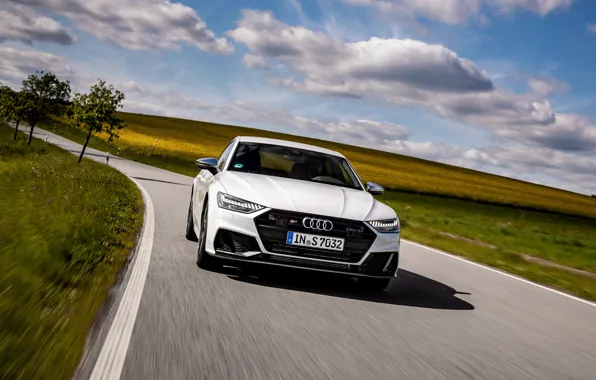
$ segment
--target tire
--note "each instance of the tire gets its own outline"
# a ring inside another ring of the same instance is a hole
[[[198,239],[194,230],[194,222],[192,214],[192,210],[193,206],[192,195],[191,198],[189,205],[187,218],[186,231],[185,235],[186,239],[197,243]]]
[[[202,269],[209,270],[215,269],[219,267],[217,259],[208,254],[205,249],[206,245],[206,239],[208,207],[208,199],[205,199],[205,205],[201,217],[201,227],[199,233],[198,241],[197,258],[197,266]]]
[[[386,289],[389,284],[390,284],[391,280],[390,278],[374,278],[362,277],[358,279],[358,286],[363,290],[370,292],[380,292]]]

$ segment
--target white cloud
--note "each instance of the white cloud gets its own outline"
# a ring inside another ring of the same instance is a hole
[[[276,59],[288,65],[305,77],[304,86],[334,88],[338,93],[355,94],[387,87],[398,87],[404,92],[427,91],[450,92],[489,91],[493,89],[493,85],[487,73],[482,71],[471,61],[459,57],[452,51],[440,45],[434,45],[407,39],[385,39],[373,37],[369,40],[351,43],[345,43],[320,32],[315,32],[302,27],[293,27],[276,20],[271,12],[247,10],[237,24],[237,28],[227,33],[236,42],[245,44],[252,52],[264,57]]]
[[[527,79],[527,83],[533,93],[538,95],[542,97],[546,97],[552,94],[559,94],[568,91],[569,87],[567,83],[552,77],[542,76],[533,76]]]
[[[389,143],[408,139],[412,131],[401,125],[393,123],[360,119],[353,121],[342,121],[335,119],[312,120],[301,117],[293,117],[290,121],[308,135],[313,132],[322,134],[328,139],[361,146],[378,149],[379,145],[385,145]]]
[[[11,85],[15,88],[20,88],[22,80],[28,75],[34,73],[38,70],[48,71],[52,72],[62,79],[68,79],[73,75],[73,71],[63,57],[54,54],[32,49],[27,49],[17,48],[7,45],[0,45],[0,75],[0,80]]]
[[[171,91],[154,94],[154,97],[162,103],[171,107],[181,108],[198,109],[212,109],[214,105],[211,105],[201,100],[194,98],[190,96],[185,96],[179,93]]]
[[[300,0],[286,0],[289,4],[294,10],[298,16],[299,19],[302,24],[304,24],[308,23],[308,19],[304,11],[301,3]]]
[[[587,194],[596,193],[596,183],[592,180],[596,174],[596,158],[592,156],[583,156],[541,147],[511,146],[511,147],[496,146],[482,149],[483,150],[473,149],[465,152],[463,156],[468,161],[477,163],[481,165],[488,165],[506,169],[506,173],[530,173],[534,175],[541,174],[549,177],[553,180],[548,184],[573,191],[578,191]]]
[[[249,54],[245,54],[242,60],[243,63],[246,67],[251,68],[262,69],[266,69],[269,67],[267,59],[261,56],[257,55]]]
[[[140,102],[132,100],[125,99],[123,102],[123,111],[127,112],[145,114],[155,115],[162,116],[174,116],[169,114],[167,110],[163,107],[155,104],[144,102]]]
[[[596,150],[596,142],[593,138],[595,127],[587,119],[569,114],[556,114],[547,96],[568,90],[567,84],[554,78],[543,76],[524,77],[531,91],[522,94],[495,88],[488,74],[466,59],[460,57],[445,47],[407,39],[385,39],[375,38],[365,41],[347,43],[323,33],[281,23],[269,12],[245,11],[236,28],[228,33],[232,39],[246,45],[251,52],[282,64],[293,71],[293,77],[270,77],[270,83],[300,92],[326,96],[367,98],[402,105],[414,105],[431,111],[441,116],[490,131],[497,137],[564,150]]]
[[[558,9],[565,10],[569,9],[574,1],[575,0],[484,0],[487,4],[501,12],[510,13],[521,9],[527,11],[535,13],[541,16],[544,16]]]
[[[590,23],[587,25],[587,29],[588,33],[596,34],[596,23]]]
[[[500,146],[491,147],[480,150],[473,149],[465,152],[463,157],[487,165],[502,167],[518,172],[527,171],[531,167],[531,171],[547,173],[552,172],[561,172],[579,174],[596,174],[596,159],[592,157],[577,155],[546,148],[538,147],[530,147],[517,145],[508,147]]]
[[[442,116],[461,121],[472,126],[486,127],[495,130],[516,127],[529,127],[556,123],[556,115],[548,100],[538,97],[533,94],[518,94],[504,90],[499,90],[487,93],[468,93],[455,96],[426,96],[420,104],[424,106],[424,101],[431,102],[426,105],[432,110]]]
[[[413,19],[423,17],[449,24],[460,24],[465,22],[480,11],[480,2],[477,0],[344,0],[344,2],[352,5],[373,7],[386,15],[390,15],[397,16],[401,18],[406,17]]]
[[[475,18],[482,25],[488,21],[482,10],[492,11],[499,14],[506,14],[521,10],[535,13],[542,16],[558,9],[569,9],[574,0],[342,0],[347,4],[370,7],[378,11],[385,16],[397,18],[414,20],[424,18],[452,25],[463,24]]]
[[[458,159],[463,155],[463,150],[460,148],[451,144],[428,142],[419,142],[399,140],[395,140],[387,142],[381,146],[381,149],[392,152],[415,157],[441,162],[448,163]]]
[[[159,107],[167,106],[171,109],[210,110],[218,107],[191,96],[185,95],[179,92],[169,90],[167,91],[159,91],[144,85],[139,84],[133,81],[126,81],[120,83],[116,86],[134,99],[143,99],[142,102],[136,100],[135,105],[143,104],[148,107],[149,104],[156,104],[149,101],[151,98],[159,104]]]
[[[577,152],[596,152],[596,127],[587,116],[575,114],[558,114],[556,122],[552,124],[510,128],[497,130],[496,134],[502,137],[506,137],[514,141],[522,141],[528,144],[546,147],[560,151]]]
[[[193,9],[180,3],[175,3],[168,0],[121,0],[117,1],[105,0],[18,0],[20,4],[41,8],[71,19],[79,29],[86,31],[101,40],[132,50],[171,49],[179,49],[181,45],[186,44],[208,52],[219,54],[229,54],[233,52],[233,48],[225,38],[219,38],[210,30]]]
[[[69,45],[75,43],[77,39],[75,35],[67,28],[58,22],[50,18],[42,16],[28,7],[16,4],[7,3],[0,5],[0,41],[5,40],[12,40],[22,42],[31,46],[35,42],[51,42],[64,45]]]
[[[398,140],[407,140],[411,135],[411,131],[407,128],[396,123],[360,119],[360,120],[345,121],[334,118],[312,119],[294,115],[289,111],[279,108],[270,107],[259,104],[243,101],[235,101],[232,105],[211,108],[211,113],[215,116],[230,122],[241,123],[253,122],[263,124],[276,125],[280,127],[290,128],[293,134],[308,136],[318,136],[331,140],[374,148],[378,148],[380,144],[386,144]]]
[[[337,122],[333,123],[327,123],[326,131],[331,135],[339,135],[354,139],[354,141],[359,141],[363,142],[368,140],[372,142],[376,142],[380,141],[384,142],[399,141],[407,140],[412,134],[409,129],[401,125],[393,123],[368,120],[364,119],[360,119],[350,123]]]
[[[138,84],[133,81],[125,81],[127,82],[120,83],[118,86],[119,89],[128,93],[133,93],[143,95],[150,95],[151,91],[143,86],[142,86]]]
[[[73,94],[77,92],[86,92],[92,84],[96,83],[99,78],[104,79],[111,83],[121,83],[124,81],[119,81],[118,75],[103,68],[92,70],[88,67],[74,67],[67,61],[65,57],[44,51],[31,48],[25,48],[21,45],[0,44],[0,81],[10,86],[15,89],[20,89],[23,81],[28,75],[33,74],[37,71],[51,72],[57,76],[61,81],[69,80]]]

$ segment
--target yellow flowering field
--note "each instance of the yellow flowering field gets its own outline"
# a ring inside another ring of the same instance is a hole
[[[128,127],[120,132],[121,137],[113,144],[129,153],[141,157],[146,157],[157,138],[160,138],[151,154],[152,164],[160,166],[159,162],[155,162],[156,157],[163,161],[164,167],[190,176],[197,172],[193,162],[199,157],[217,157],[233,137],[240,135],[248,135],[286,139],[313,144],[341,152],[353,163],[363,180],[376,182],[390,189],[460,198],[489,203],[503,204],[590,217],[596,217],[596,198],[498,176],[406,156],[314,139],[288,135],[262,130],[180,119],[125,113],[120,114],[128,122]],[[99,136],[106,140],[108,136]]]

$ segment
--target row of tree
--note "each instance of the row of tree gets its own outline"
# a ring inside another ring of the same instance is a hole
[[[74,127],[87,131],[87,137],[78,161],[80,164],[92,133],[99,133],[106,132],[109,136],[109,142],[118,137],[118,131],[126,126],[125,122],[116,116],[116,112],[122,107],[122,103],[125,97],[123,93],[102,80],[92,85],[88,93],[77,93],[71,98],[71,87],[69,81],[61,81],[54,73],[39,71],[24,78],[21,90],[16,91],[9,87],[0,84],[0,120],[12,122],[15,128],[14,140],[16,140],[19,126],[23,123],[29,124],[30,130],[27,145],[31,144],[34,129],[38,123],[49,120],[53,117],[68,115],[70,124]]]

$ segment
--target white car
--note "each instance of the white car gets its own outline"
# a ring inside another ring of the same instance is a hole
[[[370,182],[365,186],[347,159],[340,153],[310,145],[281,140],[251,137],[235,137],[225,149],[219,158],[203,158],[196,161],[201,170],[193,182],[187,220],[186,238],[198,242],[197,265],[202,268],[213,268],[225,261],[230,260],[345,274],[357,277],[360,285],[369,290],[383,290],[397,274],[400,243],[400,222],[394,210],[372,196],[383,193],[383,188]]]

